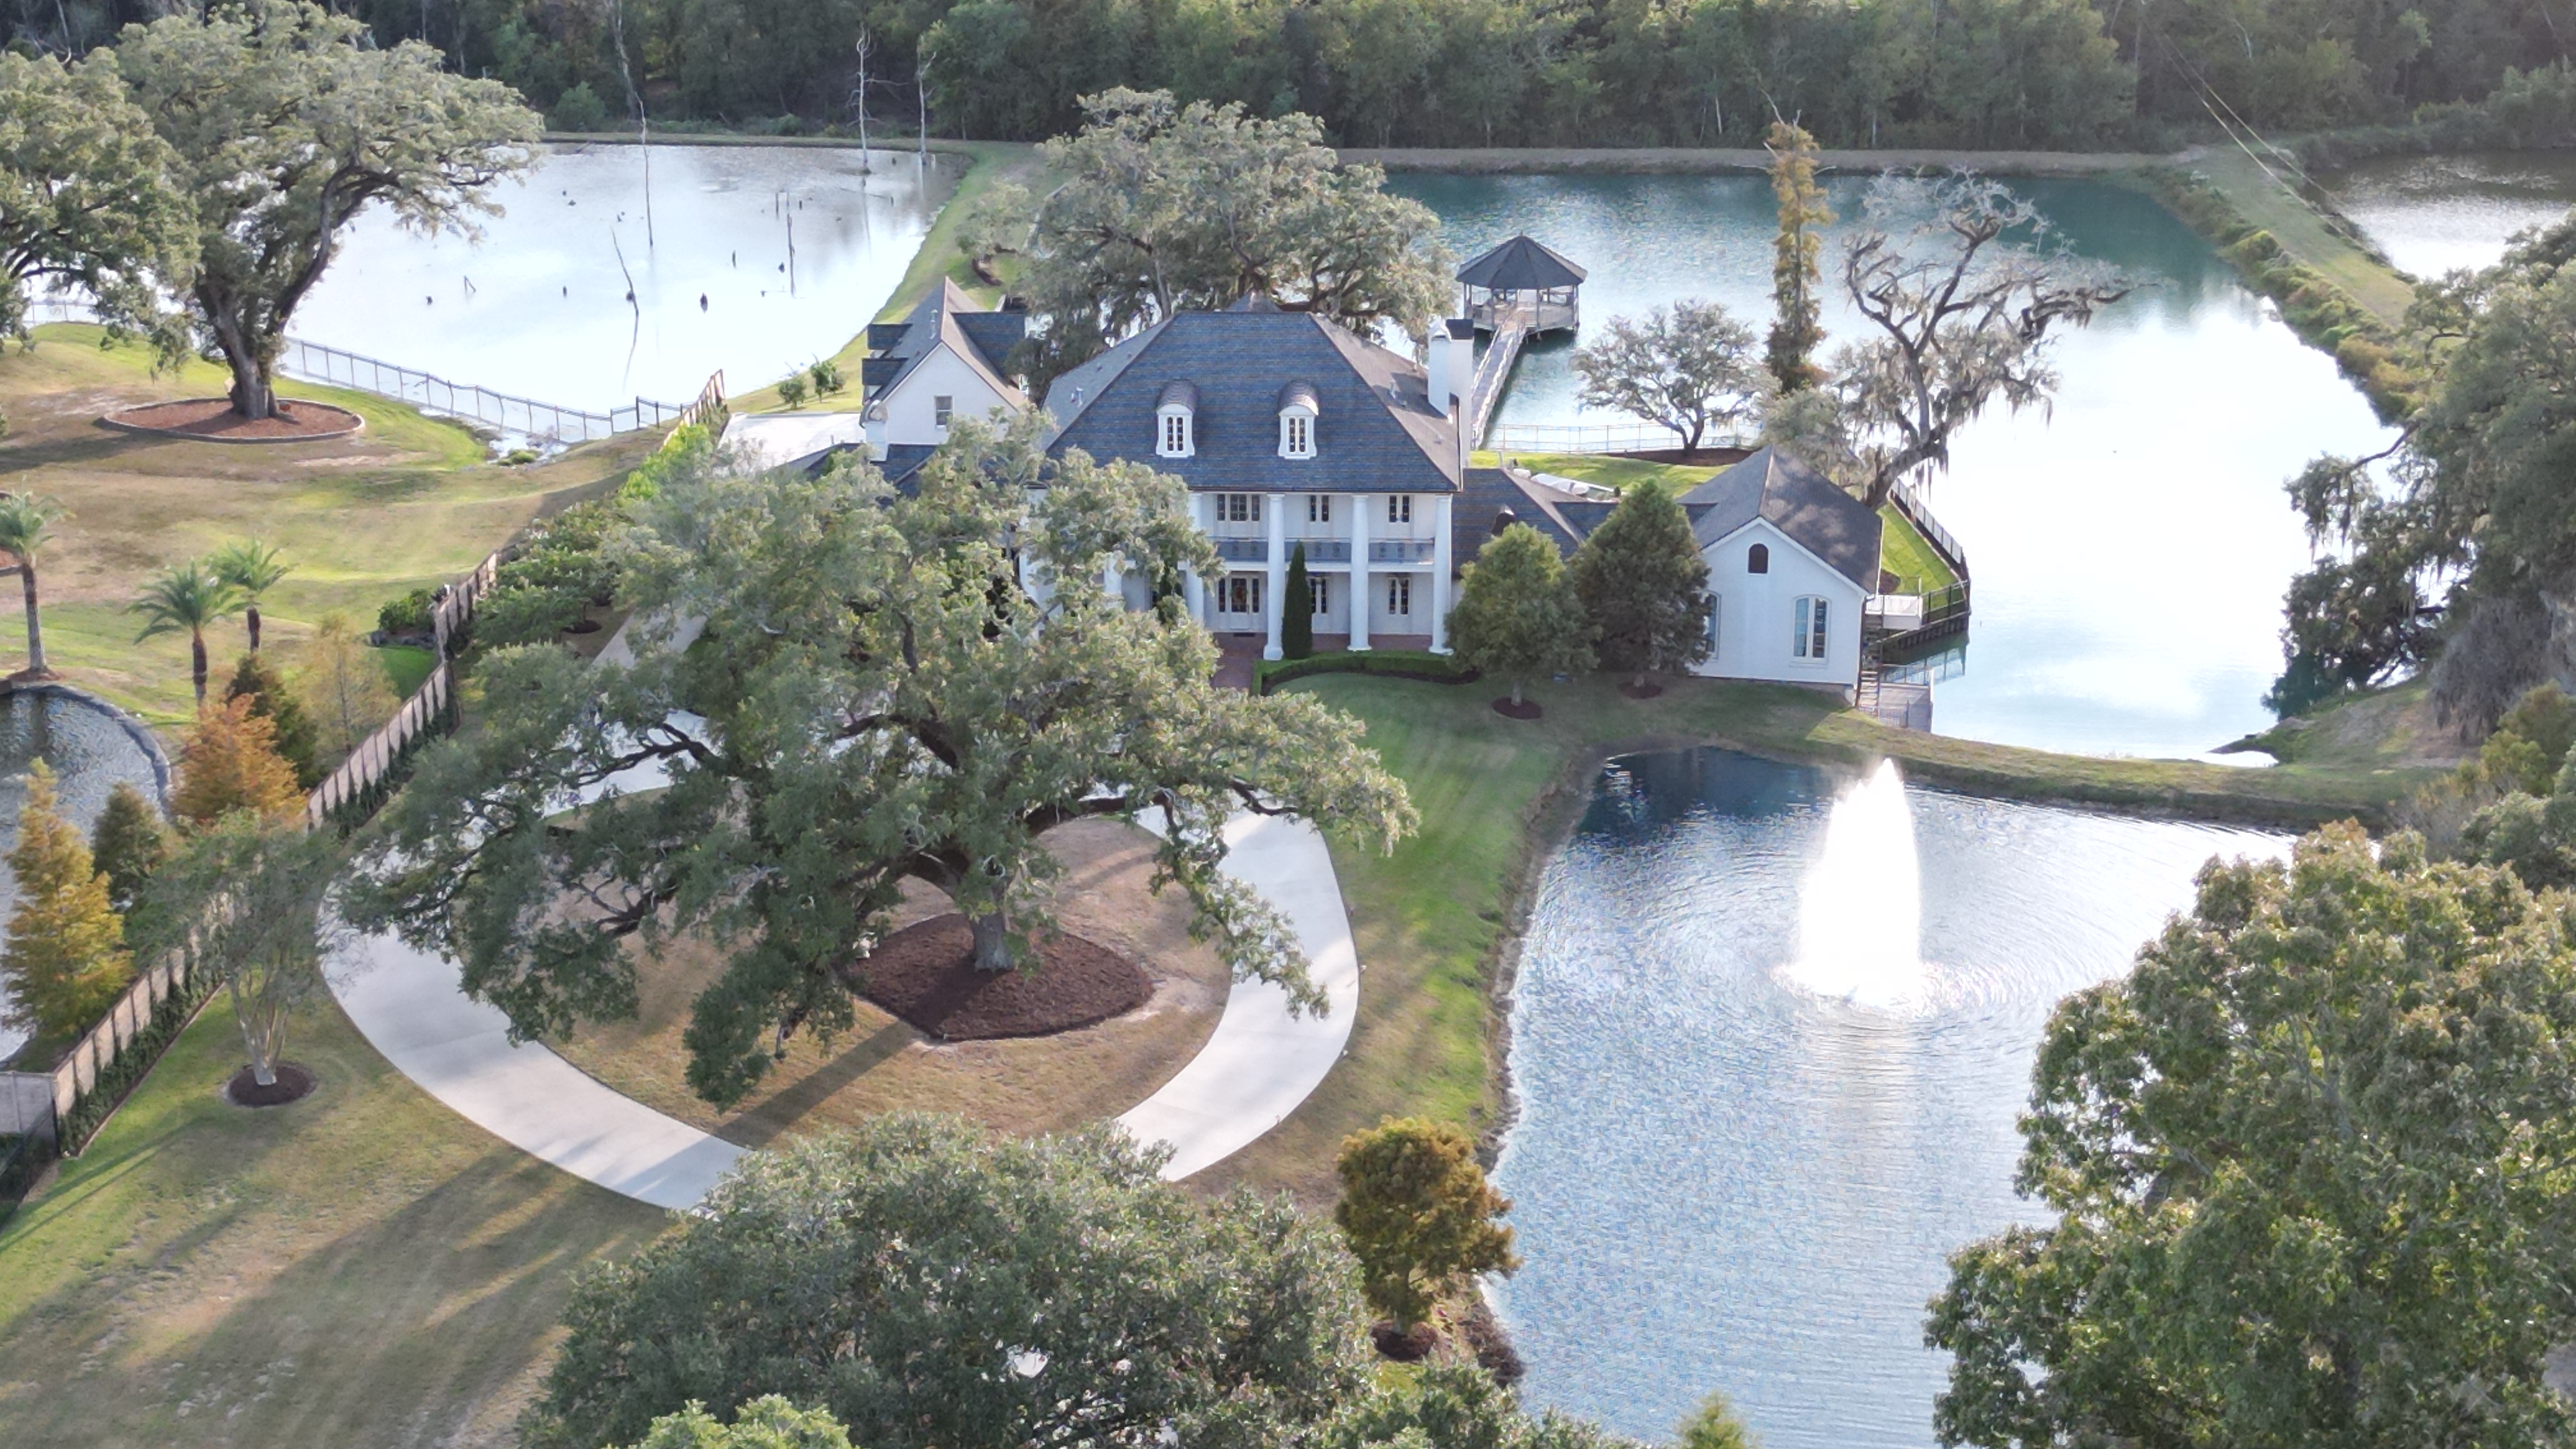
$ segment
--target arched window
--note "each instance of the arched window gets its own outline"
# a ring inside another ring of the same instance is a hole
[[[1827,656],[1828,630],[1828,600],[1815,596],[1801,596],[1795,602],[1793,621],[1794,631],[1792,646],[1793,657],[1821,661]]]
[[[1158,399],[1157,411],[1156,452],[1161,457],[1188,458],[1195,454],[1195,412],[1199,395],[1194,384],[1186,381],[1177,381],[1167,385]]]
[[[1751,545],[1747,554],[1747,572],[1751,574],[1767,574],[1769,569],[1770,555],[1767,545],[1758,542]]]
[[[1283,388],[1279,396],[1280,439],[1279,454],[1282,458],[1307,459],[1316,456],[1316,427],[1319,414],[1319,403],[1315,388],[1308,382],[1292,382]]]

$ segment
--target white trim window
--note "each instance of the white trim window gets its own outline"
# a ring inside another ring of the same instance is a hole
[[[935,428],[946,429],[951,426],[954,413],[954,397],[950,395],[933,395],[933,421]]]
[[[1820,661],[1826,659],[1828,648],[1828,600],[1819,596],[1800,596],[1794,602],[1792,654],[1797,659]]]
[[[1310,602],[1310,615],[1321,618],[1330,614],[1330,590],[1331,576],[1316,574],[1309,576]]]
[[[1261,495],[1248,493],[1222,493],[1216,495],[1216,520],[1221,523],[1258,523],[1262,521]]]
[[[1308,517],[1307,521],[1311,524],[1329,524],[1332,519],[1332,496],[1328,494],[1309,494],[1306,501]]]
[[[1387,500],[1387,512],[1386,521],[1391,524],[1409,524],[1412,519],[1412,509],[1413,499],[1411,495],[1390,495]]]
[[[1387,578],[1387,614],[1391,617],[1409,617],[1411,612],[1412,594],[1412,576],[1408,574],[1393,574]]]
[[[1281,412],[1280,456],[1292,459],[1310,459],[1315,456],[1314,415],[1301,408],[1292,407]]]
[[[1218,611],[1223,614],[1239,616],[1262,616],[1264,576],[1256,574],[1232,574],[1219,581],[1218,598]]]
[[[1194,456],[1194,422],[1190,409],[1174,406],[1159,409],[1158,419],[1157,450],[1158,456],[1170,458],[1186,458]]]
[[[1707,642],[1709,646],[1709,658],[1714,661],[1718,656],[1721,634],[1723,595],[1713,593],[1709,596],[1710,608],[1707,629]]]

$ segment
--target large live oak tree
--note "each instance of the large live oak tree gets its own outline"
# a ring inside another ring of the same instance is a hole
[[[1419,202],[1386,193],[1381,167],[1340,164],[1315,118],[1297,113],[1270,119],[1202,101],[1179,105],[1169,93],[1116,89],[1084,98],[1085,124],[1078,134],[1045,143],[1046,163],[1067,180],[1037,204],[1020,283],[1046,324],[1033,368],[1041,379],[1081,362],[1104,345],[1180,310],[1218,310],[1258,294],[1284,310],[1317,312],[1368,336],[1383,322],[1417,334],[1454,296],[1434,214]]]
[[[192,209],[171,179],[174,158],[119,82],[113,55],[103,52],[81,65],[0,52],[0,333],[27,338],[27,286],[79,286],[95,301],[100,318],[116,330],[153,334],[175,359],[183,330],[169,326],[159,291],[187,284],[198,247]]]
[[[480,729],[430,751],[388,815],[352,909],[462,960],[467,990],[504,1008],[522,1039],[633,1014],[637,990],[624,939],[704,928],[730,946],[727,971],[698,998],[687,1034],[692,1087],[713,1102],[735,1101],[759,1079],[787,1032],[850,1022],[850,997],[838,973],[884,932],[906,878],[946,891],[973,924],[979,965],[1033,964],[1059,870],[1043,834],[1077,818],[1166,816],[1157,883],[1178,885],[1234,972],[1286,984],[1305,1008],[1323,1007],[1284,920],[1223,871],[1225,822],[1237,812],[1304,817],[1386,847],[1414,823],[1403,788],[1361,744],[1362,725],[1306,696],[1258,697],[1214,688],[1215,645],[1172,596],[1185,569],[1215,570],[1214,549],[1187,521],[1182,484],[1140,465],[1042,456],[1033,419],[1002,436],[966,425],[898,497],[869,465],[739,476],[710,459],[673,471],[612,548],[637,620],[705,620],[703,637],[681,652],[646,625],[638,664],[587,664],[550,645],[496,651],[488,658]],[[1131,613],[1101,587],[1112,564],[1153,582],[1161,602]],[[647,766],[668,773],[669,788],[566,807]]]
[[[384,50],[363,44],[365,24],[301,0],[257,0],[251,4],[173,16],[122,31],[113,60],[153,130],[176,154],[181,187],[194,202],[198,254],[188,298],[204,343],[222,354],[231,371],[233,408],[250,419],[273,415],[272,376],[291,315],[323,274],[339,231],[371,203],[381,203],[407,228],[473,232],[472,217],[497,211],[489,188],[529,165],[540,119],[504,84],[451,73],[437,50],[412,40]]]
[[[2533,894],[2506,869],[2433,862],[2411,834],[2376,843],[2351,824],[2310,835],[2287,862],[2214,863],[2203,871],[2195,910],[2172,920],[2128,974],[2062,1003],[2039,1051],[2018,1184],[2059,1215],[2052,1226],[2014,1228],[1960,1252],[1926,1337],[1955,1356],[1935,1422],[1944,1443],[2007,1446],[2137,1445],[2139,1449],[2418,1449],[2429,1444],[2481,1449],[2566,1442],[2571,1404],[2542,1383],[2546,1358],[2576,1333],[2576,904],[2564,893]]]

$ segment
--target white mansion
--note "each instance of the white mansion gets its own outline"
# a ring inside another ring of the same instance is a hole
[[[1462,318],[1433,326],[1425,366],[1312,314],[1284,312],[1257,300],[1220,313],[1180,313],[1145,329],[1055,380],[1043,402],[1055,422],[1048,447],[1147,462],[1186,481],[1198,525],[1216,542],[1224,572],[1186,581],[1188,607],[1213,632],[1280,658],[1284,604],[1310,608],[1316,649],[1446,649],[1445,624],[1457,572],[1486,538],[1515,520],[1532,524],[1569,551],[1610,512],[1607,495],[1506,468],[1470,468],[1462,412],[1474,385],[1475,324]],[[1786,456],[1765,448],[1682,497],[1711,569],[1716,649],[1699,673],[1853,688],[1860,672],[1863,611],[1878,578],[1880,519],[1857,500]],[[871,453],[898,483],[946,437],[952,419],[1013,413],[1030,406],[1002,365],[1025,328],[1021,314],[986,310],[946,282],[902,323],[871,328],[866,433]],[[1309,577],[1305,600],[1284,599],[1291,556],[1302,547]],[[1126,580],[1131,601],[1144,603],[1144,581]]]

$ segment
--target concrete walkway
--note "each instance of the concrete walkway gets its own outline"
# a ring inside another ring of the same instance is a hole
[[[376,1049],[424,1090],[492,1134],[585,1180],[672,1210],[693,1207],[746,1150],[614,1092],[541,1045],[510,1043],[503,1013],[464,994],[457,964],[382,935],[351,942],[332,963],[328,979],[344,1010]],[[1216,1029],[1199,1054],[1161,1089],[1117,1120],[1139,1137],[1174,1145],[1165,1177],[1178,1180],[1222,1160],[1265,1134],[1308,1096],[1337,1062],[1357,1013],[1359,966],[1332,864],[1320,833],[1307,823],[1243,816],[1229,824],[1227,872],[1255,888],[1287,917],[1332,1008],[1325,1016],[1292,1017],[1280,987],[1237,982]],[[649,788],[662,780],[656,767],[614,781],[621,790]]]

